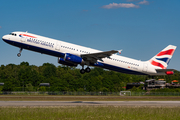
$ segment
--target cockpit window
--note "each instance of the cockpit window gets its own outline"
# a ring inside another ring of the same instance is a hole
[[[17,36],[15,35],[17,34],[13,33],[8,34],[10,35]]]

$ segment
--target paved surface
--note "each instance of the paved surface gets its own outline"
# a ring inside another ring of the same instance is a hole
[[[5,106],[28,106],[32,107],[37,106],[45,106],[43,107],[50,106],[81,106],[163,106],[176,107],[180,107],[180,101],[0,101],[0,107]]]

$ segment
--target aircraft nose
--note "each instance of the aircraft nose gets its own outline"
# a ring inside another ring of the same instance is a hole
[[[2,38],[3,41],[7,40],[7,35],[4,35]]]

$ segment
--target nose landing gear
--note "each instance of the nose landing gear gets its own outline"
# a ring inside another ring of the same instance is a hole
[[[20,50],[18,54],[17,55],[19,58],[21,55],[21,51],[22,53],[23,48],[20,48]]]

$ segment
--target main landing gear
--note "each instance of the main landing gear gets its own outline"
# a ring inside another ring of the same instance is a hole
[[[20,48],[20,50],[18,54],[17,55],[19,58],[21,55],[21,51],[22,53],[23,48]]]
[[[91,70],[88,66],[85,70],[83,65],[82,68],[80,71],[81,74],[84,74],[85,72],[89,73]]]

